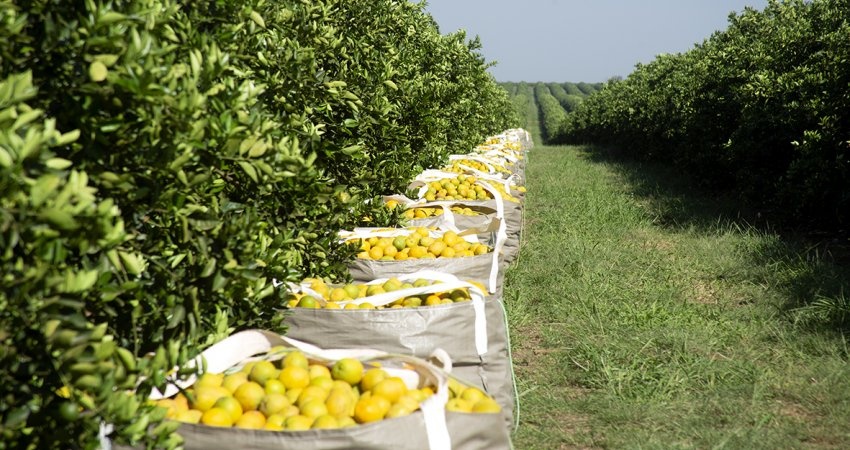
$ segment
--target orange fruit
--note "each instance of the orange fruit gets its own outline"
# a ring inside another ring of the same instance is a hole
[[[399,236],[394,238],[392,244],[394,248],[398,251],[400,251],[406,247],[407,246],[406,237],[402,236]]]
[[[338,420],[334,417],[326,414],[315,418],[316,419],[312,425],[312,429],[334,429],[340,427]]]
[[[266,418],[261,412],[257,411],[246,411],[234,424],[235,427],[247,429],[263,429],[266,423]]]
[[[428,252],[427,248],[422,246],[414,246],[416,247],[412,247],[409,253],[409,257],[412,258],[421,258],[425,256]]]
[[[354,385],[359,383],[363,377],[364,368],[362,363],[358,360],[354,358],[344,358],[335,362],[331,369],[331,375],[334,380],[339,380],[344,381],[351,385]]]
[[[334,288],[330,291],[329,300],[337,302],[340,301],[345,300],[348,296],[345,290],[342,288],[336,287],[338,288]]]
[[[213,407],[203,413],[200,421],[203,425],[226,427],[231,427],[233,423],[231,416],[228,412],[220,408]]]
[[[365,398],[361,398],[354,407],[354,419],[359,423],[366,423],[378,421],[383,419],[388,411],[389,410],[388,401],[380,397],[369,397]]]
[[[453,231],[447,231],[443,234],[442,239],[445,244],[445,245],[450,247],[454,245],[459,241],[457,240],[463,240]]]
[[[379,247],[372,247],[368,252],[370,258],[378,260],[384,256],[384,252],[383,248]]]
[[[463,240],[461,240],[459,241],[450,247],[456,252],[456,253],[465,251],[469,249],[470,245],[471,244]]]
[[[393,404],[407,392],[407,387],[402,379],[398,377],[390,377],[381,381],[371,389],[372,394],[376,396],[381,396],[387,399]]]
[[[198,380],[194,384],[194,388],[221,386],[224,378],[224,373],[212,373],[208,372],[201,375]]]
[[[402,282],[397,278],[390,278],[390,279],[384,282],[383,287],[384,285],[384,290],[388,292],[396,291],[400,289],[401,289]]]
[[[277,378],[267,380],[264,386],[264,389],[267,395],[275,393],[279,394],[283,394],[286,390],[285,385]]]
[[[471,411],[474,413],[497,413],[501,411],[500,405],[493,399],[489,397],[484,397],[476,403],[473,406]]]
[[[343,287],[343,288],[346,293],[348,298],[353,299],[357,298],[359,295],[360,291],[359,287],[353,284],[348,284]]]
[[[264,386],[267,380],[277,378],[278,374],[278,370],[271,361],[264,360],[259,361],[253,366],[249,375],[249,379],[257,383],[261,386]]]
[[[310,429],[314,421],[313,419],[299,414],[300,415],[291,416],[286,419],[284,426],[286,430],[301,431]]]
[[[401,305],[406,308],[413,308],[421,306],[422,302],[421,298],[415,297],[407,297],[409,298],[405,298]]]
[[[248,380],[248,374],[240,371],[226,375],[223,380],[222,385],[224,387],[231,393],[235,391],[237,387]]]
[[[388,376],[384,370],[377,368],[371,368],[366,371],[362,376],[362,378],[359,383],[359,386],[362,392],[366,392],[370,390],[381,381],[388,377]]]
[[[265,394],[264,388],[257,383],[252,381],[249,381],[239,386],[233,394],[234,398],[239,401],[244,411],[256,410],[259,406]]]
[[[174,405],[178,412],[185,411],[189,409],[188,399],[183,393],[179,393],[178,395],[173,398]]]
[[[306,356],[302,352],[298,351],[290,351],[283,359],[283,367],[300,367],[306,369],[309,367],[309,362]]]
[[[266,417],[266,423],[264,429],[269,430],[279,431],[284,429],[284,426],[286,418],[283,415],[277,414]]]
[[[192,408],[205,412],[211,408],[219,398],[232,395],[225,387],[218,386],[207,387],[196,387],[194,394],[194,400],[192,403]]]
[[[350,427],[353,426],[357,426],[357,422],[350,416],[344,416],[346,417],[339,418],[337,419],[340,428]]]
[[[387,412],[385,418],[391,418],[402,417],[410,414],[415,411],[415,409],[411,410],[410,408],[405,405],[396,403],[392,405]]]
[[[318,300],[314,297],[309,295],[305,295],[298,301],[297,306],[304,308],[311,308],[313,309],[320,308],[320,304]]]
[[[468,387],[462,391],[459,397],[473,405],[482,399],[486,397],[486,394],[479,389],[472,387]]]
[[[314,386],[319,387],[328,392],[332,387],[334,382],[329,375],[327,376],[323,375],[311,379],[309,386]]]
[[[435,256],[439,256],[447,246],[441,241],[434,241],[428,248],[428,252]]]
[[[231,418],[233,422],[237,421],[243,414],[243,409],[241,405],[238,400],[233,397],[228,396],[218,399],[214,405],[215,408],[219,408],[227,411]]]
[[[281,370],[279,375],[279,379],[284,385],[287,390],[294,389],[303,388],[309,385],[310,379],[309,372],[306,367],[294,366],[288,366]]]
[[[311,364],[308,368],[309,375],[311,380],[320,377],[326,376],[329,378],[331,377],[331,373],[327,366],[319,364]]]
[[[306,417],[315,418],[325,415],[328,415],[329,413],[324,401],[317,398],[305,402],[300,408],[300,413]]]
[[[161,408],[165,408],[167,410],[166,414],[166,418],[172,418],[179,411],[173,399],[161,399],[156,402],[157,406]]]
[[[278,393],[272,393],[266,395],[261,402],[258,410],[268,417],[269,416],[280,413],[287,409],[292,403],[284,394]]]
[[[329,395],[329,391],[324,389],[317,386],[309,386],[304,388],[299,395],[297,400],[293,403],[301,407],[306,403],[312,400],[321,400],[323,403]]]
[[[176,414],[173,419],[180,422],[187,423],[198,424],[203,416],[203,412],[194,409],[190,409],[185,411],[181,411]]]
[[[354,398],[350,391],[346,392],[339,390],[332,390],[325,402],[328,414],[337,417],[345,416],[350,414],[351,406],[352,408]]]

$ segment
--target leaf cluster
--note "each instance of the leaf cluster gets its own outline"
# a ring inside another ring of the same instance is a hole
[[[113,424],[112,439],[168,447],[180,444],[169,423],[142,401],[153,388],[165,386],[167,371],[235,329],[258,327],[282,332],[280,307],[283,294],[273,283],[317,276],[342,279],[353,250],[337,242],[337,230],[366,222],[390,225],[399,219],[368,199],[402,191],[415,174],[479,143],[483,137],[513,126],[516,120],[506,93],[489,75],[477,41],[460,32],[442,36],[422,4],[393,1],[144,0],[0,1],[0,72],[9,76],[0,84],[0,270],[0,336],[5,370],[0,378],[0,422],[4,444],[17,448],[94,447],[101,422]]]
[[[743,198],[787,222],[827,228],[845,228],[850,220],[850,105],[847,94],[850,81],[850,4],[847,0],[773,1],[762,11],[751,9],[730,17],[729,26],[686,53],[660,56],[647,65],[640,65],[623,81],[612,80],[602,91],[588,98],[568,119],[561,142],[612,144],[637,157],[668,161],[691,172],[698,182],[739,192]]]

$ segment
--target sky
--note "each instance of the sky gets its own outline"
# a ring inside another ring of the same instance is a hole
[[[490,71],[498,81],[601,82],[616,76],[626,77],[637,63],[649,63],[659,54],[684,52],[727,26],[729,13],[742,11],[747,5],[762,10],[767,4],[767,0],[427,0],[427,9],[437,21],[443,34],[464,28],[471,37],[478,35],[483,44],[482,52],[487,61],[498,62]]]

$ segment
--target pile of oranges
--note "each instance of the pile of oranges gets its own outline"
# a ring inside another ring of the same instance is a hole
[[[469,301],[471,297],[468,289],[463,288],[428,294],[400,298],[387,305],[375,305],[369,302],[351,303],[355,300],[398,290],[420,287],[430,286],[438,282],[421,278],[411,282],[403,282],[397,278],[391,278],[381,284],[358,284],[354,283],[336,287],[327,285],[322,279],[306,279],[303,283],[309,285],[310,290],[319,296],[321,300],[310,294],[298,293],[293,293],[287,303],[289,308],[298,307],[320,309],[391,309],[433,306]],[[485,286],[471,280],[469,283],[476,285],[482,292],[486,292]]]
[[[443,208],[418,207],[408,209],[403,213],[403,217],[410,219],[422,219],[424,218],[440,216],[444,214]],[[481,214],[468,207],[453,206],[449,208],[453,214],[468,216],[476,216]]]
[[[491,187],[499,193],[504,200],[516,203],[520,201],[506,190],[504,184],[499,182],[491,182],[487,180],[481,180],[481,183],[485,183]],[[520,192],[524,192],[526,191],[525,187],[521,186],[512,185],[511,188],[516,190]]]
[[[411,232],[405,236],[387,237],[372,237],[365,239],[354,239],[347,242],[359,247],[360,252],[356,256],[361,259],[389,261],[396,260],[466,257],[491,253],[491,248],[481,243],[472,243],[465,240],[453,231],[447,231],[437,237],[431,237],[431,232],[425,227],[407,228]]]
[[[187,423],[199,423],[212,426],[283,431],[342,428],[408,415],[418,410],[420,403],[434,394],[434,389],[427,386],[411,390],[403,380],[376,366],[365,367],[361,361],[353,358],[343,358],[330,365],[310,361],[301,351],[288,350],[283,358],[273,362],[265,359],[247,363],[240,370],[225,374],[204,373],[190,389],[172,398],[155,401],[155,405],[167,409],[166,418]],[[452,379],[450,395],[454,399],[447,405],[447,409],[464,412],[495,413],[500,411],[499,404],[476,388],[464,386]],[[283,351],[273,349],[272,354]]]
[[[419,219],[431,217],[440,216],[444,214],[443,208],[435,207],[412,207],[405,210],[402,214],[406,219]],[[469,207],[453,206],[449,208],[454,214],[470,216],[482,215]],[[385,207],[392,210],[401,205],[397,200],[391,199],[385,202]]]
[[[431,201],[456,200],[490,200],[494,197],[484,187],[477,183],[478,181],[477,177],[471,175],[461,174],[454,178],[447,178],[427,183],[427,189],[423,196],[424,200]]]
[[[462,173],[466,172],[470,168],[480,172],[489,173],[490,171],[490,167],[484,163],[480,161],[468,159],[453,160],[451,165],[445,167],[443,170],[447,172]],[[505,174],[510,174],[511,172],[502,166],[495,164],[489,165],[497,172]]]

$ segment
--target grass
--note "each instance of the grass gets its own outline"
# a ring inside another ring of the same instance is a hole
[[[774,232],[746,224],[737,213],[728,213],[730,204],[689,190],[685,179],[663,169],[607,158],[578,147],[537,147],[532,150],[528,166],[523,245],[520,259],[507,271],[505,292],[522,408],[520,428],[513,438],[516,449],[626,448],[657,449],[850,448],[850,371],[848,345],[840,329],[820,320],[833,306],[849,303],[841,288],[850,286],[847,267],[830,261],[829,256],[785,240]],[[535,124],[530,124],[537,143],[541,142]]]

